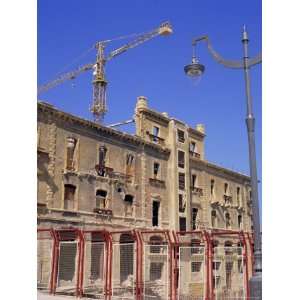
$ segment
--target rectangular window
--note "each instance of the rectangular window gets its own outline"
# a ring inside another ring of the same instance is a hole
[[[74,210],[75,206],[74,205],[75,197],[76,187],[72,185],[68,184],[65,184],[64,189],[64,209],[69,210]]]
[[[185,141],[184,131],[183,131],[179,129],[177,129],[177,134],[178,140],[179,142],[184,143]]]
[[[214,185],[215,183],[213,179],[212,178],[210,185],[210,193],[212,197],[214,194]]]
[[[156,179],[160,176],[159,175],[160,164],[156,162],[153,164],[153,178]]]
[[[192,174],[192,179],[191,177],[192,181],[191,179],[192,183],[192,188],[195,188],[196,187],[196,183],[197,175],[196,174]]]
[[[236,193],[237,197],[237,202],[239,206],[240,204],[240,187],[237,187]]]
[[[154,142],[158,142],[159,133],[160,131],[159,127],[155,126],[153,126],[153,140]]]
[[[225,183],[224,186],[224,194],[227,195],[228,193],[228,183]]]
[[[153,201],[152,212],[152,226],[156,226],[155,227],[159,226],[159,216],[160,202],[156,201]]]
[[[184,168],[185,164],[185,154],[184,152],[179,150],[178,153],[178,167],[183,168]]]
[[[74,156],[77,143],[77,140],[74,138],[71,137],[67,138],[67,150],[66,165],[66,169],[71,171],[75,169],[75,158]]]
[[[186,218],[184,217],[180,217],[179,220],[179,230],[182,231],[186,231]]]
[[[158,262],[151,262],[150,265],[150,281],[161,280],[162,278],[162,274],[164,263]]]
[[[127,154],[126,157],[126,175],[128,175],[132,176],[134,172],[133,169],[134,171],[134,156],[131,154]]]
[[[97,171],[98,169],[98,175],[101,176],[105,176],[105,162],[107,150],[107,149],[104,144],[103,146],[100,146],[98,151],[98,166]]]
[[[183,199],[183,195],[181,194],[179,194],[179,211],[180,213],[184,213],[185,211],[185,204]]]
[[[200,272],[201,268],[201,262],[191,262],[191,272]]]
[[[238,228],[241,229],[242,229],[243,225],[242,227],[242,215],[238,215]]]
[[[198,210],[197,208],[193,208],[192,211],[192,230],[196,230],[197,226],[197,220]]]
[[[233,263],[231,262],[227,262],[226,265],[226,288],[229,289],[231,288],[232,284],[232,273]]]
[[[101,190],[97,190],[96,193],[96,208],[103,209],[107,208],[106,207],[106,201],[107,191]]]
[[[190,142],[190,150],[189,148],[190,152],[194,153],[195,151],[196,153],[196,143],[194,142]]]
[[[183,173],[179,173],[178,179],[179,187],[180,190],[184,190],[185,188],[185,174]]]

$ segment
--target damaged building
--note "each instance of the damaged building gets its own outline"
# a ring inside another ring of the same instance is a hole
[[[179,120],[149,108],[147,98],[138,96],[135,111],[136,134],[130,134],[71,115],[43,102],[38,102],[38,177],[37,186],[38,228],[43,229],[74,228],[89,231],[104,229],[110,232],[119,232],[132,229],[185,231],[210,230],[214,229],[252,232],[252,215],[250,181],[249,177],[207,161],[205,157],[205,127],[200,124],[193,128]],[[65,257],[58,262],[57,288],[71,283],[75,285],[78,270],[74,268],[77,257],[75,246],[71,242],[76,240],[76,232],[61,231],[60,236],[60,257]],[[127,256],[123,256],[119,252],[118,267],[126,270],[112,275],[114,281],[120,284],[132,279],[129,275],[134,274],[135,264],[128,264],[133,258],[133,239],[125,233],[118,235],[117,239],[126,249]],[[91,282],[104,281],[103,266],[93,263],[104,257],[103,240],[101,236],[91,234],[90,240],[95,242],[88,246],[90,256],[87,265],[92,275],[87,279]],[[44,267],[47,262],[47,255],[43,255],[48,246],[41,245],[38,254],[40,258],[38,276],[41,286],[48,283],[50,270]],[[169,271],[160,260],[148,263],[149,281],[157,281]],[[240,267],[238,262],[234,265],[226,264],[223,271],[228,274],[228,268],[233,268],[233,276],[224,275],[224,283],[221,275],[214,276],[213,287],[230,284]],[[196,279],[201,280],[197,274],[203,266],[193,262],[190,267]],[[165,250],[157,248],[151,248],[152,253],[161,253]],[[230,240],[219,239],[221,244],[229,246]],[[191,285],[182,288],[189,289],[189,294],[195,287]],[[214,266],[216,270],[220,267],[216,262]],[[204,293],[198,289],[198,293]]]

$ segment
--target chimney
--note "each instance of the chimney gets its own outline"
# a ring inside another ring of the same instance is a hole
[[[197,124],[196,126],[196,130],[203,134],[205,134],[205,126],[202,124]]]

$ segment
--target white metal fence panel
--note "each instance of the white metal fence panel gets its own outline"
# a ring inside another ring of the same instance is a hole
[[[78,269],[78,241],[60,241],[59,244],[58,272],[57,281],[56,293],[73,294],[76,292],[76,288]]]
[[[105,243],[97,241],[85,241],[84,259],[83,282],[83,294],[86,296],[92,296],[93,298],[102,299],[104,296],[104,292],[106,276],[106,269],[105,271],[106,264],[105,262],[107,253],[106,252]]]
[[[202,246],[180,246],[179,249],[179,263],[178,292],[178,300],[201,300],[205,298],[205,286],[206,282],[205,277],[205,248]]]
[[[51,276],[52,258],[52,254],[54,243],[54,242],[51,235],[49,231],[40,231],[39,233],[38,231],[37,250],[37,288],[41,290],[49,291],[50,285]]]
[[[218,300],[242,300],[246,299],[246,289],[245,274],[246,270],[244,266],[243,249],[242,247],[214,247],[213,266],[213,284],[215,299]]]
[[[136,243],[114,243],[113,246],[112,269],[112,298],[125,300],[126,299],[135,299],[136,275]]]
[[[144,299],[149,300],[161,300],[169,298],[169,249],[168,245],[144,245],[144,264],[143,268],[144,290],[143,288]]]

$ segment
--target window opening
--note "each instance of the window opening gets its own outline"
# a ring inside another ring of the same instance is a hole
[[[74,203],[75,197],[76,187],[70,184],[65,184],[64,189],[64,209],[69,210],[74,210]]]
[[[179,178],[178,176],[179,180],[179,188],[180,190],[184,190],[185,188],[185,174],[183,173],[179,173]]]
[[[194,153],[196,149],[196,143],[194,142],[190,142],[190,152],[193,152]]]
[[[212,197],[214,194],[214,186],[215,182],[212,178],[210,185],[210,193]]]
[[[192,174],[192,188],[195,188],[196,187],[196,183],[197,175],[196,174]]]
[[[241,229],[242,229],[242,215],[238,215],[238,228]]]
[[[153,173],[154,179],[157,179],[159,175],[160,164],[156,162],[155,162],[153,166]]]
[[[179,225],[180,231],[186,231],[186,218],[184,217],[180,217],[179,220]]]
[[[160,131],[159,127],[155,126],[153,126],[153,140],[154,142],[158,142],[159,133]]]
[[[97,190],[96,193],[96,208],[105,209],[106,207],[106,201],[107,191],[103,190]]]
[[[196,230],[197,226],[197,222],[198,208],[193,208],[192,211],[192,229],[195,230]]]
[[[211,213],[211,219],[212,227],[215,227],[213,228],[217,227],[217,214],[215,210],[214,209]]]
[[[156,201],[153,201],[152,210],[152,226],[156,226],[155,227],[159,226],[159,214],[160,202]]]
[[[195,262],[191,262],[191,272],[200,272],[201,268],[201,262],[197,262],[199,261]]]
[[[106,157],[107,149],[105,146],[105,145],[99,147],[99,162],[98,175],[101,176],[105,176],[105,161]]]
[[[72,170],[76,169],[74,167],[75,162],[74,161],[75,147],[76,149],[77,140],[74,138],[71,137],[67,138],[67,156],[66,169],[68,170]]]
[[[177,133],[178,139],[179,142],[184,143],[185,142],[184,131],[183,131],[179,129],[177,129]]]
[[[181,194],[179,194],[179,212],[184,213],[185,211],[185,203],[183,197],[183,195]]]
[[[178,167],[183,168],[185,167],[185,154],[184,152],[179,150],[178,153]]]

